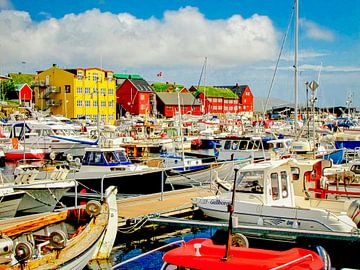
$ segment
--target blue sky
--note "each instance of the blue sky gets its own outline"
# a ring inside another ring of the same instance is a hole
[[[138,73],[150,82],[157,80],[156,73],[163,71],[162,81],[181,83],[190,86],[198,83],[204,58],[208,58],[206,85],[231,85],[237,83],[249,85],[255,96],[267,96],[274,68],[284,34],[287,28],[293,5],[293,0],[206,0],[188,1],[170,0],[81,0],[77,1],[63,0],[42,1],[38,0],[0,0],[0,73],[15,72],[32,72],[50,67],[54,62],[62,67],[81,67],[96,66],[120,72]],[[300,0],[299,14],[300,18],[299,43],[299,101],[305,102],[305,81],[318,80],[320,85],[317,93],[320,105],[344,105],[349,93],[353,93],[353,105],[360,106],[360,0],[348,0]],[[294,97],[293,88],[293,78],[294,30],[291,26],[282,54],[271,97],[292,101]]]

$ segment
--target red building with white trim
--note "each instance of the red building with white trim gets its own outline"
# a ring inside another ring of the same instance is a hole
[[[230,89],[238,96],[239,100],[239,105],[238,112],[247,112],[252,113],[254,110],[254,98],[249,86],[247,85],[241,85],[237,84],[234,86],[215,86],[218,88],[223,88]]]
[[[118,87],[116,92],[117,100],[117,104],[126,112],[128,112],[133,115],[143,115],[152,113],[152,106],[154,97],[154,93],[151,87],[145,80],[141,78],[137,79],[127,79]]]

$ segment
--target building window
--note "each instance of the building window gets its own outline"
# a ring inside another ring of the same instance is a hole
[[[82,87],[77,87],[77,94],[82,94]]]
[[[104,114],[101,115],[101,120],[102,122],[106,122],[106,115]]]
[[[82,107],[82,100],[77,100],[77,105],[78,109],[80,107]]]
[[[111,87],[110,89],[109,87],[108,92],[109,95],[113,95],[114,91]]]
[[[144,110],[145,109],[145,105],[143,104],[141,104],[140,107],[141,110]]]
[[[98,103],[95,99],[93,102],[93,107],[98,107]]]
[[[106,107],[106,101],[101,101],[101,107],[104,107],[102,108]]]
[[[114,116],[115,115],[111,114],[109,116],[109,121],[113,121],[114,120]]]
[[[83,73],[80,71],[78,71],[77,78],[78,80],[82,80],[83,78]]]
[[[97,121],[98,117],[97,113],[96,115],[95,113],[93,116],[94,121]]]
[[[97,94],[97,87],[93,87],[93,93]]]
[[[97,82],[98,80],[98,73],[93,73],[93,81]]]
[[[90,87],[85,87],[85,94],[90,94]]]
[[[114,104],[114,101],[109,101],[108,103],[108,107],[111,108],[113,108]]]
[[[101,88],[101,95],[105,96],[106,94],[106,89],[105,88]]]
[[[140,95],[140,100],[145,100],[145,95],[141,94]]]
[[[89,77],[91,77],[91,73],[89,72],[87,75],[88,80],[89,82],[91,78]]]
[[[85,107],[89,107],[88,108],[92,105],[90,105],[90,100],[85,100]]]

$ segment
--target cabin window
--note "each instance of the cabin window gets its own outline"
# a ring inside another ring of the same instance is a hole
[[[231,146],[231,141],[225,141],[224,148],[225,150],[229,150]]]
[[[93,152],[93,156],[91,162],[91,163],[96,164],[101,163],[102,161],[102,154],[99,152],[95,152],[94,154]]]
[[[287,176],[287,172],[286,171],[282,171],[280,174],[281,179],[282,195],[283,198],[287,198],[288,196],[288,187],[287,182],[288,184],[287,178],[288,180]]]
[[[240,150],[247,150],[248,148],[248,141],[244,140],[240,141],[239,151]]]
[[[264,175],[263,171],[251,171],[247,172],[241,172],[239,177],[237,180],[237,191],[251,193],[263,194],[264,180]]]
[[[116,162],[116,158],[114,156],[112,152],[107,152],[106,155],[106,160],[108,164],[112,164]]]
[[[360,174],[360,165],[353,165],[350,170],[351,171],[355,173],[356,174]]]
[[[271,186],[272,196],[273,200],[278,200],[280,198],[279,193],[279,188],[278,173],[272,173],[270,176],[271,182]]]
[[[232,150],[238,150],[238,148],[239,142],[237,141],[233,141],[232,146]]]
[[[127,162],[128,160],[128,159],[125,152],[123,151],[117,151],[116,153],[120,162]]]
[[[300,172],[299,168],[295,167],[291,167],[292,179],[295,180],[299,180]]]

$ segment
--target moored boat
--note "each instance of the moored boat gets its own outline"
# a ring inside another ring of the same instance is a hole
[[[15,269],[83,269],[90,260],[98,257],[102,258],[109,255],[116,236],[117,222],[116,188],[112,187],[106,190],[105,200],[101,203],[95,201],[91,201],[84,207],[72,208],[59,212],[9,220],[5,223],[0,223],[1,235],[2,235],[0,240],[3,248],[0,255],[0,267]]]
[[[151,167],[139,164],[132,164],[127,155],[124,148],[120,147],[114,147],[110,148],[104,147],[90,147],[85,149],[85,154],[82,160],[81,166],[74,176],[79,184],[79,190],[85,189],[87,191],[95,191],[99,192],[109,186],[113,185],[117,187],[120,193],[139,194],[144,194],[160,192],[166,179],[166,169],[162,168]]]
[[[217,269],[296,269],[324,269],[324,261],[318,254],[313,251],[300,248],[294,248],[284,251],[278,251],[241,247],[231,247],[229,250],[229,257],[225,258],[226,245],[215,245],[211,239],[201,238],[193,239],[181,246],[166,252],[163,257],[164,263],[162,270],[177,269],[196,269],[200,270],[204,269],[208,270]]]

